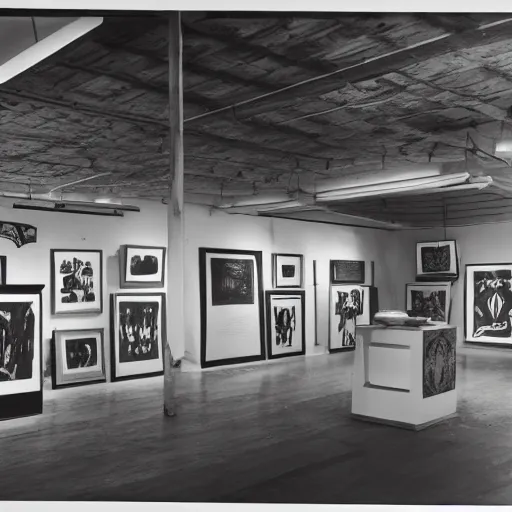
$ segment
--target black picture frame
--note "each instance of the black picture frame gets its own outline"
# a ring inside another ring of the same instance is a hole
[[[424,241],[416,242],[416,281],[420,282],[449,281],[453,283],[458,280],[460,271],[458,249],[456,240]],[[439,244],[445,244],[449,245],[454,254],[455,265],[453,271],[454,272],[434,273],[427,273],[419,272],[420,264],[418,260],[418,255],[419,249],[436,243]]]
[[[42,294],[45,285],[5,285],[0,287],[0,296],[17,294],[22,295],[37,295],[39,302],[39,319],[35,320],[39,322],[39,339],[33,341],[39,345],[39,371],[40,375],[39,382],[39,390],[5,395],[0,395],[0,421],[43,414],[43,361],[42,340],[43,332],[42,311],[43,307]]]
[[[148,246],[125,244],[120,247],[119,256],[120,288],[125,289],[131,289],[135,288],[139,289],[150,288],[164,288],[167,251],[166,247],[160,246]],[[162,270],[161,275],[161,279],[156,281],[133,281],[126,280],[126,272],[128,263],[127,258],[128,250],[131,249],[156,250],[162,251],[161,260],[161,264]]]
[[[114,293],[110,294],[110,351],[111,381],[116,382],[130,380],[160,376],[164,374],[165,348],[167,341],[166,310],[166,294],[161,292],[146,293]],[[116,320],[115,315],[116,311],[115,302],[117,297],[147,297],[149,296],[157,296],[161,297],[161,339],[160,348],[162,356],[162,370],[151,372],[122,376],[118,376],[116,370],[116,355],[115,351],[116,335]]]
[[[273,287],[277,289],[298,289],[303,288],[304,284],[304,258],[303,254],[274,253],[272,255],[272,279]],[[277,271],[278,273],[278,258],[285,257],[298,258],[300,267],[299,272],[300,272],[299,276],[300,282],[298,285],[279,285]]]
[[[51,363],[51,367],[52,389],[54,390],[62,388],[75,387],[106,382],[105,348],[105,343],[104,328],[89,328],[87,329],[71,329],[59,330],[55,329],[52,331],[52,335],[50,347]],[[57,333],[74,333],[77,332],[81,332],[100,333],[100,342],[102,354],[102,370],[103,376],[100,378],[94,378],[87,380],[81,380],[69,381],[65,383],[58,383],[57,360],[57,352],[56,339]]]
[[[366,276],[366,262],[363,260],[330,260],[330,282],[332,285],[353,284],[357,284],[364,285]],[[359,267],[358,271],[358,275],[351,277],[347,276],[342,279],[337,278],[336,273],[336,268],[340,263],[347,264],[352,264]]]
[[[305,294],[304,290],[291,291],[277,290],[268,290],[265,292],[266,310],[266,321],[267,355],[268,359],[278,359],[305,355],[306,351],[306,335],[305,322],[306,324]],[[300,351],[298,351],[286,354],[273,354],[273,345],[272,341],[273,337],[272,322],[271,300],[273,296],[300,296],[301,300],[301,314],[302,324],[301,328],[302,338],[302,347]]]
[[[7,284],[7,256],[0,256],[0,280],[1,278],[0,286],[3,286]]]
[[[51,298],[51,311],[52,315],[62,316],[79,315],[97,315],[103,313],[103,251],[96,249],[87,250],[85,249],[50,249],[50,270],[51,288],[50,292]],[[56,292],[57,292],[55,284],[56,277],[55,272],[55,258],[56,254],[65,252],[80,253],[98,253],[100,265],[99,272],[100,274],[97,282],[99,290],[98,292],[100,307],[93,309],[88,309],[72,311],[56,311]]]
[[[200,301],[201,335],[201,347],[200,362],[202,368],[208,368],[220,366],[247,363],[265,360],[265,317],[263,304],[264,300],[262,266],[262,251],[239,250],[210,248],[199,248]],[[208,253],[215,254],[223,254],[253,256],[255,259],[257,275],[258,289],[258,293],[255,297],[258,303],[259,315],[260,341],[260,354],[252,356],[246,356],[214,360],[210,361],[206,360],[207,334],[207,286],[206,261]]]

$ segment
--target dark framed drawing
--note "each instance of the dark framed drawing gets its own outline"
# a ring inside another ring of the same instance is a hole
[[[160,288],[164,286],[166,257],[166,247],[141,246],[135,245],[123,245],[120,249],[120,288]]]
[[[417,242],[416,256],[417,268],[417,280],[445,280],[456,279],[459,273],[456,241],[450,240],[451,241]]]
[[[121,293],[111,295],[110,321],[111,325],[111,377],[112,381],[163,375],[164,348],[167,341],[166,336],[166,326],[165,293],[150,293],[127,294]]]
[[[353,260],[330,260],[330,280],[331,284],[346,284],[350,283],[359,284],[365,284],[366,273],[365,268],[366,266],[365,261]]]
[[[0,278],[1,280],[0,285],[6,285],[7,283],[7,257],[5,256],[0,256]]]
[[[373,321],[373,318],[379,309],[378,304],[378,289],[373,286],[361,286],[361,302],[362,306],[360,311],[356,318],[356,326],[371,325]]]
[[[406,284],[406,310],[410,316],[430,318],[432,322],[439,323],[448,323],[451,303],[451,282],[420,282],[418,283],[410,283]]]
[[[1,288],[0,293],[0,419],[7,419],[38,414],[42,413],[43,402],[42,397],[42,305],[41,292],[45,285],[6,285]]]
[[[269,359],[272,359],[305,354],[305,291],[266,291],[267,337],[267,355]]]
[[[222,249],[199,248],[201,316],[201,364],[203,368],[215,366],[248,362],[265,359],[265,345],[262,268],[262,251],[249,251]]]
[[[98,328],[96,329],[68,330],[54,330],[52,334],[51,350],[52,370],[52,389],[65,387],[98,383],[106,381],[104,354],[104,329]]]
[[[427,398],[451,391],[455,389],[456,381],[456,328],[429,330],[423,331],[423,398]]]
[[[465,294],[465,341],[470,342],[495,345],[512,345],[512,263],[501,264],[466,265]]]
[[[299,254],[272,254],[272,266],[273,286],[276,288],[301,288],[303,285],[303,255]]]
[[[103,307],[102,290],[103,286],[102,265],[102,250],[95,250],[51,249],[51,292],[52,314],[56,315],[65,314],[77,314],[102,313]]]

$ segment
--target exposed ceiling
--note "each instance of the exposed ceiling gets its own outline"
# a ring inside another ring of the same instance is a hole
[[[512,18],[505,15],[367,14],[271,15],[183,13],[185,190],[194,201],[211,204],[212,198],[295,191],[323,180],[435,163],[496,178],[494,185],[485,190],[330,202],[331,211],[413,226],[458,225],[478,216],[480,222],[512,219],[512,168],[486,155],[508,127],[512,113]],[[92,176],[99,177],[66,187],[59,191],[161,199],[168,196],[169,154],[168,101],[168,29],[166,17],[105,18],[103,25],[40,64],[0,86],[0,191],[44,191]]]

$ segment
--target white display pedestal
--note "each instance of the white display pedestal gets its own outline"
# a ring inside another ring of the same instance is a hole
[[[382,423],[415,430],[420,430],[455,415],[457,404],[457,396],[455,386],[456,342],[456,328],[449,325],[432,325],[420,327],[386,327],[374,325],[357,327],[356,345],[352,381],[352,416],[357,419]]]

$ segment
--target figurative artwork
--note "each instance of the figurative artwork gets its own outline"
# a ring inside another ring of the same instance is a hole
[[[305,327],[304,323],[305,313],[305,291],[294,292],[266,291],[267,315],[267,340],[268,358],[274,358],[305,354]]]
[[[272,254],[272,261],[273,283],[275,288],[298,288],[302,287],[303,275],[303,255],[285,254]]]
[[[423,332],[423,398],[435,396],[455,389],[456,371],[456,328],[449,329],[429,330]]]
[[[422,242],[417,244],[417,275],[419,279],[431,279],[435,280],[453,278],[458,277],[458,261],[455,241],[440,241],[438,242]]]
[[[165,341],[165,295],[161,293],[147,293],[143,294],[115,294],[111,296],[111,322],[112,376],[114,380],[163,374],[163,348]]]
[[[62,250],[51,250],[52,259],[52,314],[101,312],[102,308],[102,251]]]
[[[498,264],[494,265],[466,265],[466,326],[466,341],[474,342],[508,344],[512,343],[512,325],[511,321],[512,311],[512,264]]]
[[[83,330],[57,330],[53,331],[51,350],[52,354],[52,388],[82,385],[106,381],[104,362],[104,334],[103,329],[85,329]]]
[[[212,302],[214,306],[244,304],[254,304],[254,261],[247,259],[211,258]]]
[[[449,319],[450,303],[451,299],[450,297],[451,283],[433,282],[435,283],[411,283],[406,285],[406,308],[409,316],[430,318],[431,322],[448,323]]]
[[[125,245],[120,248],[120,282],[122,288],[128,288],[132,287],[143,288],[164,287],[166,247],[158,247]]]
[[[365,280],[365,261],[340,260],[330,260],[331,282],[333,284],[353,283],[364,284]]]
[[[330,328],[330,339],[329,350],[334,351],[355,347],[355,335],[357,322],[357,318],[364,314],[364,288],[360,286],[340,285],[331,287],[331,305]]]
[[[37,228],[31,225],[17,223],[15,222],[6,222],[0,221],[0,238],[4,238],[11,241],[19,248],[30,243],[36,243],[37,239]]]

